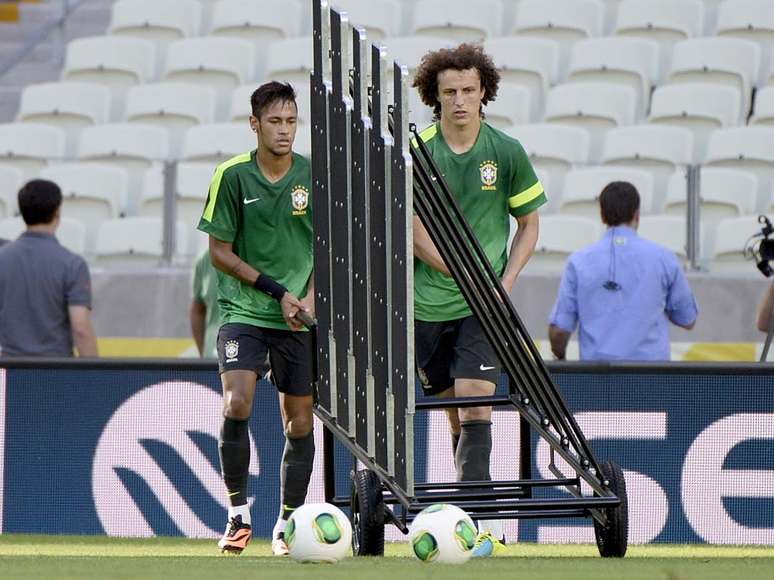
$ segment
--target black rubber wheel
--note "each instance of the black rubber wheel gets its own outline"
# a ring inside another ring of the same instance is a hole
[[[628,505],[626,487],[623,471],[616,463],[609,461],[600,466],[602,470],[603,477],[609,481],[609,489],[621,499],[620,505],[614,508],[607,509],[607,524],[604,526],[594,519],[595,536],[599,552],[602,557],[623,557],[626,553],[628,545]]]
[[[380,481],[374,472],[367,470],[359,470],[353,476],[353,489],[351,498],[352,524],[352,538],[353,556],[384,556],[385,519],[382,486]]]

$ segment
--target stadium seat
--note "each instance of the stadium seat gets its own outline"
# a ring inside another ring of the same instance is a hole
[[[77,139],[83,127],[107,122],[109,118],[112,98],[110,90],[104,86],[93,83],[69,82],[56,82],[27,85],[22,92],[17,121],[42,123],[62,128],[66,135],[65,155],[71,157],[75,154]]]
[[[756,204],[756,211],[765,211],[772,186],[774,175],[774,128],[763,126],[721,129],[714,132],[710,135],[705,162],[707,166],[735,168],[753,172],[758,178],[758,196]]]
[[[163,222],[161,218],[155,217],[128,217],[104,222],[99,226],[96,248],[96,264],[100,266],[144,266],[159,265],[163,255]],[[176,223],[176,255],[181,256],[188,255],[190,251],[188,244],[188,231],[182,224]]]
[[[761,55],[759,46],[751,41],[732,38],[716,38],[696,38],[677,43],[674,47],[671,66],[667,78],[668,83],[711,83],[736,87],[742,92],[742,111],[746,114],[750,107],[752,88],[759,76]]]
[[[202,214],[210,183],[215,170],[216,166],[210,163],[194,162],[182,162],[177,165],[176,184],[176,214],[175,219],[189,229],[195,229]],[[164,213],[164,176],[162,167],[153,167],[146,172],[139,215],[161,217]]]
[[[749,121],[749,125],[755,125],[774,126],[774,86],[769,86],[758,90],[756,94],[754,103],[753,114]]]
[[[461,42],[470,42],[481,41],[488,37],[496,36],[501,30],[503,18],[503,4],[498,0],[477,0],[473,3],[466,0],[419,0],[414,6],[413,21],[410,32],[415,35],[426,35],[452,39]]]
[[[527,87],[531,93],[532,110],[531,117],[540,118],[543,113],[543,105],[550,86],[556,83],[559,73],[560,47],[555,41],[539,38],[503,37],[490,39],[484,41],[484,49],[493,59],[501,75],[501,81],[514,83]]]
[[[747,242],[752,235],[760,231],[761,227],[757,220],[758,215],[749,215],[733,218],[722,219],[713,232],[708,232],[707,238],[710,251],[709,255],[711,259],[710,268],[712,272],[724,272],[745,273],[754,272],[755,265],[750,261],[745,259],[743,251]]]
[[[36,176],[47,163],[63,160],[65,156],[65,132],[60,128],[38,123],[8,123],[0,125],[0,167],[10,166],[20,170],[24,181],[28,180]]]
[[[230,112],[228,118],[229,122],[238,122],[242,123],[246,122],[252,113],[251,104],[251,96],[258,86],[257,83],[251,83],[238,87],[232,94]],[[296,92],[296,101],[298,109],[298,124],[311,125],[311,116],[310,112],[311,102],[310,88],[308,84],[294,84],[293,86]]]
[[[754,174],[742,170],[712,167],[702,167],[700,175],[700,219],[703,224],[713,224],[722,219],[750,214],[754,211],[758,187],[758,180]],[[667,196],[664,212],[667,214],[686,217],[687,193],[686,174],[682,171],[676,171],[667,184]]]
[[[392,0],[370,0],[366,2],[359,0],[333,0],[331,3],[334,8],[347,12],[351,23],[366,29],[367,38],[376,45],[389,37],[400,35],[403,12],[403,3]]]
[[[640,205],[641,213],[646,214],[651,212],[653,206],[654,184],[653,176],[648,172],[640,169],[609,167],[587,167],[569,171],[565,178],[559,209],[559,213],[588,217],[592,219],[599,219],[600,213],[598,198],[603,189],[610,183],[616,181],[626,181],[634,185],[640,196]]]
[[[115,123],[85,128],[81,135],[78,156],[79,160],[106,163],[125,169],[129,175],[128,188],[129,195],[126,210],[128,215],[133,215],[136,211],[144,173],[153,163],[162,163],[168,160],[169,152],[169,142],[167,130],[160,127],[138,123]]]
[[[41,171],[40,177],[57,183],[61,188],[63,197],[62,216],[82,222],[89,246],[93,248],[99,224],[106,220],[116,218],[125,211],[128,195],[128,174],[125,169],[107,164],[95,163],[71,163],[50,165]]]
[[[56,237],[62,246],[74,253],[88,256],[93,253],[93,246],[88,243],[87,236],[87,229],[81,220],[63,216],[57,229],[56,233]]]
[[[556,272],[561,272],[564,268],[566,261],[570,254],[597,241],[603,231],[603,227],[600,221],[586,217],[561,215],[543,215],[541,219],[539,236],[535,251],[525,269],[531,272],[539,271]]]
[[[9,166],[0,165],[0,219],[10,217],[16,214],[18,209],[17,204],[17,198],[18,192],[23,183],[23,174],[21,169]]]
[[[254,49],[251,43],[243,39],[216,37],[202,37],[179,40],[172,43],[168,46],[165,70],[163,77],[165,81],[202,85],[215,89],[218,95],[218,108],[216,114],[222,119],[227,115],[232,90],[255,77],[256,69]]]
[[[139,38],[110,36],[78,38],[67,44],[62,80],[100,83],[112,89],[114,96],[112,118],[116,119],[122,112],[123,94],[131,86],[154,80],[156,73],[156,47],[151,41]]]
[[[286,38],[276,41],[269,45],[266,59],[265,74],[266,79],[288,82],[294,85],[309,84],[311,72],[313,68],[313,47],[311,37]]]
[[[667,248],[673,252],[684,262],[687,258],[687,251],[686,244],[687,240],[686,223],[685,217],[680,217],[673,215],[649,215],[647,216],[641,216],[639,226],[637,232],[641,238],[649,240]]]
[[[572,45],[580,40],[601,35],[603,31],[605,5],[599,0],[553,0],[549,3],[542,0],[520,0],[511,33],[520,36],[536,36],[558,42],[561,48],[560,74],[564,73]]]
[[[408,67],[410,76],[412,78],[422,58],[427,52],[455,46],[459,43],[451,39],[445,39],[432,36],[407,36],[403,37],[395,37],[386,39],[385,42],[387,49],[388,58],[396,61],[400,64]],[[389,69],[388,73],[390,77],[393,71]]]
[[[528,155],[533,166],[536,170],[550,172],[552,185],[552,195],[548,197],[550,208],[557,207],[565,176],[573,165],[584,165],[589,162],[590,150],[590,133],[584,128],[554,124],[532,124],[510,128],[505,132],[519,140]]]
[[[0,238],[11,241],[16,239],[26,230],[26,225],[22,218],[17,216],[18,217],[9,217],[0,219]]]
[[[598,159],[605,132],[611,128],[633,124],[636,117],[636,94],[633,88],[623,86],[599,83],[588,84],[578,83],[569,83],[563,85],[559,85],[550,90],[547,100],[544,121],[582,127],[589,130],[591,137],[590,159],[594,160]]]
[[[411,88],[409,94],[409,99],[410,121],[416,124],[419,129],[424,128],[430,125],[433,121],[434,111],[422,102],[418,92],[415,88]]]
[[[128,91],[125,120],[129,122],[135,122],[162,127],[168,130],[170,145],[170,155],[174,158],[179,157],[185,132],[191,127],[198,124],[212,123],[215,117],[216,95],[214,90],[205,86],[177,83],[160,83],[137,86]]]
[[[602,82],[619,84],[633,88],[637,93],[639,116],[644,115],[648,109],[651,87],[658,81],[659,67],[659,45],[654,41],[636,38],[612,37],[608,38],[597,38],[580,41],[573,46],[570,58],[568,81],[593,82]]]
[[[738,125],[741,113],[741,92],[735,87],[697,83],[666,85],[660,86],[654,91],[651,101],[651,110],[648,123],[683,127],[691,131],[694,138],[694,160],[698,162],[704,158],[709,135],[716,129]]]
[[[641,0],[622,0],[619,6],[614,34],[622,36],[631,36],[653,40],[659,43],[661,58],[660,72],[661,79],[665,75],[671,61],[672,48],[676,42],[701,35],[704,27],[704,4],[699,0],[649,0],[645,3]]]
[[[297,130],[293,147],[293,151],[311,160],[311,154],[312,150],[311,143],[311,125],[300,125]]]
[[[765,83],[765,76],[772,63],[771,56],[774,43],[774,11],[769,0],[723,0],[718,9],[716,32],[717,36],[738,38],[756,42],[761,50],[761,73],[760,80]]]
[[[532,119],[530,118],[531,106],[531,97],[529,89],[512,83],[502,82],[499,86],[496,100],[489,102],[484,108],[487,123],[497,128],[504,129],[516,125],[529,123]]]
[[[187,161],[200,161],[216,165],[234,156],[255,149],[257,145],[255,134],[251,131],[245,122],[238,123],[225,123],[195,126],[189,129],[184,138],[181,158]]]
[[[613,165],[647,171],[654,177],[653,202],[652,211],[659,212],[662,206],[668,180],[677,167],[690,165],[693,161],[693,136],[689,130],[679,127],[643,125],[612,129],[608,132],[604,142],[601,162],[609,166]]]

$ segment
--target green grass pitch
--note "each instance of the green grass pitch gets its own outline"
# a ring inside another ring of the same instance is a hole
[[[231,578],[238,580],[271,579],[421,580],[435,578],[446,580],[498,580],[509,578],[524,580],[567,580],[574,579],[613,580],[691,580],[737,580],[774,579],[774,548],[652,545],[630,547],[626,558],[619,560],[604,560],[599,557],[595,546],[518,544],[509,546],[506,557],[473,560],[462,566],[425,565],[411,557],[407,544],[388,544],[385,558],[349,558],[335,565],[298,564],[286,558],[271,558],[268,542],[253,541],[241,557],[229,557],[218,555],[214,540],[193,540],[173,538],[125,539],[99,537],[0,535],[0,577],[4,580],[86,580],[95,579],[189,580]]]

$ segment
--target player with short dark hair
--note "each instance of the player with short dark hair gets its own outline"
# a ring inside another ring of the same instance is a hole
[[[610,227],[613,227],[632,222],[640,207],[640,199],[639,194],[636,189],[631,183],[623,181],[616,181],[608,184],[602,191],[599,198],[601,217],[604,224]]]
[[[292,151],[298,117],[294,91],[289,84],[268,81],[252,93],[250,125],[257,136],[257,150],[236,156],[217,167],[198,229],[209,234],[212,263],[218,270],[218,300],[223,324],[218,334],[217,349],[224,398],[220,450],[221,466],[231,505],[227,529],[218,545],[224,553],[240,554],[252,535],[247,489],[250,449],[248,426],[258,375],[268,353],[272,369],[272,378],[278,390],[286,441],[280,472],[281,486],[281,510],[273,532],[272,552],[276,555],[287,555],[284,531],[288,517],[305,499],[314,460],[312,405],[312,340],[297,316],[300,311],[313,313],[314,303],[311,203],[311,172],[308,160]]]
[[[496,98],[500,76],[491,58],[477,45],[463,44],[455,48],[438,50],[424,55],[413,81],[424,103],[434,110],[436,121],[419,135],[426,144],[507,292],[511,291],[517,277],[531,256],[537,241],[539,224],[537,208],[546,202],[544,191],[521,144],[484,122],[484,105]],[[500,373],[500,362],[421,221],[414,217],[415,284],[415,344],[417,368],[425,393],[442,396],[493,396]],[[458,480],[490,480],[491,407],[448,409]],[[478,539],[474,555],[490,555],[501,549],[502,530],[498,522],[488,522]],[[512,217],[516,219],[518,228],[509,252],[507,247]]]

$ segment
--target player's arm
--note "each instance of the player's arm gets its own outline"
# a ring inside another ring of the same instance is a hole
[[[537,244],[539,229],[539,215],[537,211],[533,211],[528,214],[516,217],[518,228],[511,245],[508,259],[502,281],[505,289],[509,294],[518,275],[524,267],[532,255]]]
[[[549,325],[548,334],[552,352],[557,360],[564,360],[566,357],[566,349],[570,339],[571,333],[555,325]]]
[[[96,336],[91,321],[90,314],[90,310],[87,306],[79,305],[70,305],[68,310],[70,321],[71,331],[74,343],[80,357],[98,357],[98,352]]]
[[[306,308],[297,297],[296,297],[283,286],[268,276],[260,272],[242,260],[238,255],[234,253],[232,243],[219,240],[210,234],[209,239],[209,247],[212,263],[214,267],[244,283],[253,287],[258,291],[264,292],[279,302],[286,322],[292,330],[301,330],[303,326],[296,317],[299,310]]]
[[[413,237],[414,255],[419,259],[438,271],[447,276],[452,276],[439,252],[418,216],[415,215],[413,219]]]
[[[769,327],[769,323],[774,313],[774,282],[769,287],[766,295],[759,306],[757,318],[757,327],[762,332],[767,332]]]
[[[307,291],[305,296],[301,300],[305,311],[310,314],[311,317],[314,318],[315,312],[315,292],[314,271],[311,272],[307,287]]]

